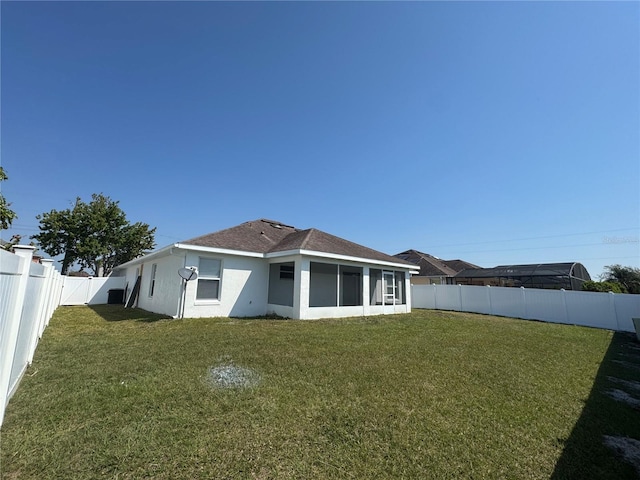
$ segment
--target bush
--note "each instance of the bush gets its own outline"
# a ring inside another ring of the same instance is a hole
[[[587,281],[583,283],[582,288],[583,291],[600,292],[627,293],[625,288],[620,284],[615,282],[606,282]]]

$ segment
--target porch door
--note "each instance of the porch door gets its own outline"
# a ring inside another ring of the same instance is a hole
[[[390,271],[383,271],[383,313],[393,313],[394,311],[393,305],[395,304],[396,291],[395,278],[394,272]]]

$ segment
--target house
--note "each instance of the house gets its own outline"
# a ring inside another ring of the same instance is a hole
[[[471,269],[480,268],[478,266],[462,260],[443,260],[433,256],[416,250],[411,249],[394,255],[397,258],[420,266],[419,274],[411,276],[411,285],[432,284],[446,284],[448,279],[452,278],[459,272],[466,269]]]
[[[171,245],[116,267],[113,274],[126,276],[128,305],[134,304],[143,309],[176,317],[207,317],[222,316],[249,317],[273,314],[294,319],[310,319],[400,313],[410,312],[410,273],[417,268],[411,263],[312,228],[303,230],[273,220],[259,219],[230,228]],[[197,279],[183,282],[177,271],[187,267],[197,267]]]
[[[449,284],[470,285],[535,288],[540,289],[552,289],[581,290],[583,282],[592,280],[589,273],[581,263],[573,262],[566,262],[562,263],[529,264],[521,265],[504,265],[491,268],[475,269],[469,269],[458,272]]]

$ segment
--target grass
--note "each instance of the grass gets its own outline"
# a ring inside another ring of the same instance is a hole
[[[628,336],[601,330],[467,314],[419,310],[407,315],[315,321],[224,319],[167,320],[140,310],[126,310],[117,306],[58,308],[37,350],[35,359],[8,407],[0,439],[2,478],[15,479],[134,479],[145,478],[170,479],[428,479],[492,479],[637,478],[634,469],[601,443],[602,434],[619,434],[640,438],[637,411],[604,395],[607,374],[640,381],[640,373],[610,360],[631,341]],[[251,388],[218,389],[207,379],[210,368],[229,362],[254,371],[262,381]]]

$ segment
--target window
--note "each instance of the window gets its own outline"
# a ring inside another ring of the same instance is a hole
[[[149,288],[149,297],[153,297],[155,285],[155,281],[157,268],[157,264],[152,264],[151,273],[150,283]]]
[[[279,272],[280,279],[289,279],[293,280],[294,278],[294,265],[292,264],[281,264],[280,267],[280,274]]]
[[[196,300],[219,300],[220,291],[221,269],[221,261],[218,259],[204,257],[200,257],[199,259],[197,287],[196,296]]]

